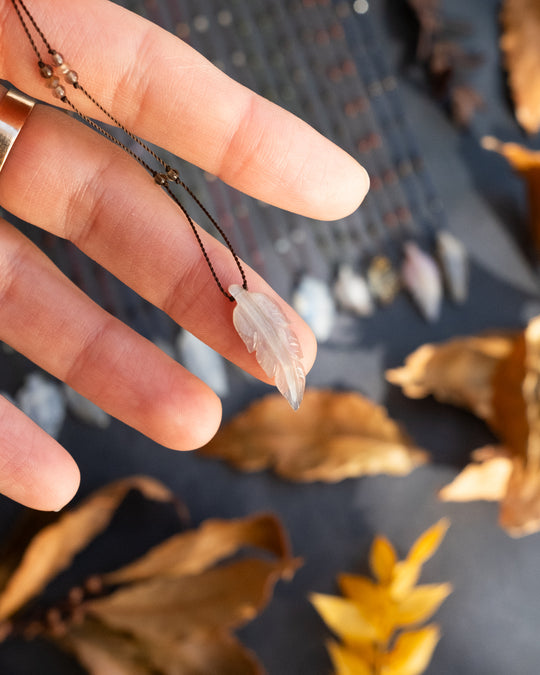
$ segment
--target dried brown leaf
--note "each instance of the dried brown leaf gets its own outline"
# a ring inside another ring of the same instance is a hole
[[[439,344],[425,344],[406,358],[404,367],[386,371],[386,376],[389,382],[401,386],[405,394],[411,398],[421,398],[432,395],[441,402],[467,408],[483,419],[493,417],[492,400],[492,379],[496,369],[501,360],[508,356],[513,348],[516,337],[514,334],[485,334],[487,335],[458,338]]]
[[[502,500],[499,518],[499,523],[511,536],[520,537],[536,532],[540,529],[540,473],[536,467],[527,467],[522,460],[516,459],[513,463],[506,493]]]
[[[144,645],[159,673],[165,675],[263,675],[264,670],[253,654],[232,636],[224,632],[215,632],[202,634],[193,634],[181,642],[167,643],[153,641]]]
[[[143,476],[134,476],[110,484],[95,492],[78,506],[64,513],[56,522],[41,530],[31,541],[18,567],[13,573],[0,596],[0,620],[7,618],[19,609],[34,596],[41,592],[51,579],[70,564],[76,554],[87,546],[89,542],[107,527],[118,506],[130,490],[137,489],[148,498],[160,501],[174,501],[174,494],[160,482],[152,478]]]
[[[529,229],[531,234],[532,240],[537,252],[540,252],[540,151],[535,151],[516,143],[504,143],[495,138],[489,136],[482,139],[482,144],[485,149],[495,151],[502,155],[525,182],[527,193]]]
[[[293,481],[338,481],[348,477],[381,473],[404,475],[428,460],[427,453],[417,447],[398,425],[388,417],[384,409],[358,394],[318,390],[307,390],[302,405],[295,413],[279,395],[270,395],[258,401],[227,424],[201,452],[206,455],[224,459],[243,471],[256,471],[271,467],[280,476]]]
[[[486,421],[498,436],[504,446],[510,450],[514,456],[526,457],[529,438],[529,428],[526,405],[522,392],[523,383],[526,373],[526,368],[525,364],[527,347],[524,333],[517,338],[511,351],[505,358],[500,361],[495,371],[492,383],[493,392],[492,397],[492,414]]]
[[[237,628],[253,618],[267,604],[274,586],[278,579],[291,574],[295,565],[293,561],[270,561],[254,558],[245,558],[198,574],[176,578],[159,578],[141,582],[120,589],[108,596],[86,602],[85,609],[93,616],[115,630],[126,631],[145,641],[156,639],[172,641],[181,640],[194,633]]]
[[[501,449],[491,448],[481,448],[481,455],[478,450],[473,453],[473,462],[466,466],[456,478],[439,492],[439,498],[444,501],[466,502],[479,500],[494,501],[499,501],[503,499],[507,491],[509,478],[513,468],[513,464],[508,452]]]
[[[59,640],[60,647],[68,651],[73,652],[79,661],[91,675],[152,675],[153,671],[151,663],[144,657],[141,644],[128,635],[116,633],[111,631],[97,621],[88,619],[80,626],[72,626],[67,636]]]
[[[477,462],[467,467],[455,481],[441,491],[441,497],[446,500],[495,499],[501,500],[500,525],[514,536],[522,536],[540,529],[540,316],[531,320],[523,334],[514,340],[512,349],[497,365],[492,380],[492,410],[487,420],[504,444],[505,453],[485,449],[475,455]]]
[[[220,632],[193,634],[180,641],[167,641],[155,639],[145,642],[127,634],[114,632],[99,622],[92,619],[86,619],[82,625],[72,627],[68,635],[59,642],[63,648],[74,653],[91,675],[174,675],[206,675],[210,673],[222,675],[262,675],[263,670],[253,655],[240,644],[233,636]]]
[[[231,520],[207,520],[196,530],[185,532],[172,537],[155,547],[140,559],[120,569],[103,576],[103,582],[110,584],[119,584],[159,576],[173,577],[202,572],[220,560],[233,554],[241,548],[251,546],[268,551],[282,558],[290,558],[290,549],[284,529],[277,517],[270,514],[262,514],[243,519]]]
[[[505,0],[502,5],[501,18],[503,33],[501,40],[501,47],[503,51],[505,64],[508,74],[508,81],[514,103],[516,117],[521,126],[529,133],[536,133],[540,128],[540,6],[537,0]]]

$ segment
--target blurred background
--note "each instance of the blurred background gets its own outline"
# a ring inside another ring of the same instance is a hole
[[[481,147],[485,135],[538,146],[538,138],[526,136],[515,120],[500,51],[499,1],[357,0],[128,0],[119,3],[174,32],[232,77],[304,119],[360,160],[370,172],[372,190],[359,211],[336,223],[317,222],[269,207],[233,190],[200,170],[177,161],[184,179],[221,222],[239,254],[306,315],[319,335],[319,357],[308,380],[308,386],[357,391],[386,406],[420,446],[432,452],[433,462],[404,478],[378,477],[351,479],[333,485],[288,483],[267,472],[246,476],[214,459],[168,451],[115,420],[85,422],[72,406],[65,409],[65,392],[47,375],[57,394],[36,394],[46,405],[37,412],[78,462],[82,474],[81,497],[112,479],[142,472],[163,480],[187,504],[193,525],[212,517],[236,517],[267,509],[279,514],[290,534],[294,552],[306,561],[291,583],[279,585],[269,607],[239,634],[243,642],[254,650],[270,675],[324,675],[332,670],[324,644],[330,633],[305,598],[311,592],[336,593],[335,577],[340,571],[365,572],[369,546],[376,531],[386,534],[403,556],[418,534],[445,514],[453,523],[439,554],[426,567],[426,581],[452,581],[455,590],[436,616],[444,634],[427,673],[434,675],[531,675],[538,672],[540,611],[537,571],[540,543],[538,534],[515,541],[497,527],[497,503],[441,504],[435,494],[467,463],[470,451],[494,440],[484,424],[469,414],[428,399],[413,402],[384,380],[384,370],[398,366],[418,345],[491,329],[521,328],[540,311],[538,270],[528,229],[525,187],[503,158]],[[66,242],[17,223],[63,270],[102,306],[189,365],[199,354],[173,323]],[[406,291],[393,292],[392,273],[399,273],[407,241],[433,257],[441,232],[449,232],[465,247],[469,260],[468,295],[461,303],[446,295],[436,313],[427,317]],[[0,645],[0,672],[12,675],[35,672],[70,674],[83,672],[73,660],[36,640],[31,646],[14,641]],[[214,384],[222,394],[225,421],[271,390],[224,363],[225,378]],[[0,352],[0,389],[15,397],[37,368],[7,347]],[[371,282],[372,303],[351,309],[336,283],[351,281],[351,274]],[[443,45],[433,51],[432,35],[420,19],[435,8],[443,21]],[[7,532],[22,507],[0,497],[0,535]],[[125,518],[144,522],[137,501],[127,504]]]

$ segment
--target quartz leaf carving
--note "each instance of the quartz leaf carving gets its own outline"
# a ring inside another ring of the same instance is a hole
[[[255,352],[258,363],[269,377],[274,378],[275,385],[294,410],[298,409],[303,397],[305,386],[305,373],[301,360],[303,355],[296,335],[289,327],[289,322],[278,306],[266,294],[249,292],[238,285],[231,285],[228,290],[238,303],[233,312],[233,320],[235,328],[245,344],[249,352]]]

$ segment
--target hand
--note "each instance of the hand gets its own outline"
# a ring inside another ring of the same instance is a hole
[[[313,218],[330,219],[343,217],[356,208],[368,189],[367,175],[359,164],[300,120],[231,80],[193,49],[165,31],[106,0],[27,0],[27,5],[49,41],[78,73],[83,86],[134,133],[179,155],[254,197]],[[175,205],[138,164],[110,142],[58,110],[37,104],[21,131],[0,174],[0,205],[16,216],[73,243],[141,295],[236,364],[263,380],[267,379],[234,330],[231,319],[232,306],[218,291],[191,231]],[[220,402],[210,389],[148,341],[97,306],[55,268],[48,258],[7,222],[0,220],[0,338],[110,413],[161,444],[176,449],[191,449],[205,444],[217,430],[221,414]],[[71,498],[78,487],[79,471],[68,453],[5,399],[0,400],[0,492],[38,510],[59,509]],[[30,96],[53,102],[10,0],[0,0],[0,77]],[[201,230],[201,236],[223,284],[238,283],[238,272],[227,249]],[[282,300],[278,300],[300,339],[308,371],[315,356],[315,341],[308,327]],[[247,269],[250,290],[276,295],[254,271]],[[68,92],[82,111],[95,118],[97,110],[74,90]]]

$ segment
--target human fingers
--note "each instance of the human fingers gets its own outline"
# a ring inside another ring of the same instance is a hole
[[[137,163],[114,145],[62,112],[37,105],[26,122],[0,174],[0,203],[11,213],[48,231],[72,241],[87,254],[148,300],[165,311],[175,320],[239,366],[264,380],[268,379],[245,347],[234,329],[231,318],[233,306],[218,291],[195,238],[180,210]],[[278,302],[289,319],[303,349],[305,367],[308,371],[315,357],[316,345],[310,329],[267,285],[255,272],[246,268],[250,290],[266,292]],[[200,234],[218,277],[226,289],[230,283],[240,283],[239,273],[229,251],[212,237],[200,230]]]
[[[27,0],[27,4],[52,46],[60,52],[77,72],[86,89],[131,130],[215,174],[231,185],[271,204],[315,218],[330,219],[341,217],[356,209],[368,189],[367,173],[355,160],[299,119],[235,82],[181,40],[107,0],[50,0],[46,1]],[[39,75],[35,57],[19,23],[10,0],[0,0],[0,76],[32,95],[43,98],[50,94]],[[70,89],[70,95],[85,113],[95,116],[100,114],[85,98]]]
[[[79,485],[79,472],[73,459],[61,446],[21,412],[18,408],[0,395],[0,493],[31,508],[43,510],[58,510],[71,500]]]
[[[17,230],[0,218],[0,338],[46,370],[72,387],[114,416],[162,444],[175,449],[191,449],[207,442],[219,427],[221,412],[219,400],[210,389],[155,346],[99,307],[61,273],[46,256]],[[22,453],[28,456],[25,461],[10,458],[12,469],[30,482],[31,450],[38,451],[37,464],[49,453],[56,464],[68,462],[50,442],[36,450],[38,436],[10,414],[9,422],[14,419],[20,432],[8,431],[5,419],[1,435],[20,434]]]

